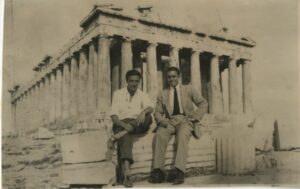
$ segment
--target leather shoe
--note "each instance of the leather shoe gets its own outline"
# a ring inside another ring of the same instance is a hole
[[[133,184],[132,180],[130,176],[125,176],[124,184],[123,184],[126,188],[130,188],[133,187]]]
[[[184,172],[183,172],[177,168],[176,167],[176,172],[175,177],[172,183],[174,184],[172,185],[178,185],[184,183]]]
[[[166,180],[168,182],[172,183],[176,177],[177,173],[177,170],[176,169],[172,169],[170,170],[169,170]]]
[[[151,173],[148,182],[156,184],[156,183],[160,183],[164,182],[165,178],[164,172],[160,169],[154,169]]]

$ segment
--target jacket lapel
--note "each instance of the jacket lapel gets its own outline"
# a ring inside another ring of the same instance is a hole
[[[185,104],[186,97],[185,99],[186,95],[186,92],[188,91],[186,91],[184,86],[182,85],[180,85],[180,95],[181,105],[183,110],[181,111],[185,112],[185,106],[186,102]]]
[[[169,115],[171,115],[171,109],[170,105],[169,94],[170,90],[169,89],[165,89],[167,90],[164,90],[163,95],[164,102],[166,106],[166,108],[168,112]]]

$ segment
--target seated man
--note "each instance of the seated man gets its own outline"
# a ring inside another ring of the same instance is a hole
[[[121,138],[117,139],[118,147],[118,158],[119,168],[118,173],[120,173],[118,181],[123,183],[124,187],[132,187],[132,181],[130,177],[130,165],[133,164],[132,149],[133,143],[133,139],[132,135],[137,134],[141,134],[146,133],[149,129],[152,123],[152,119],[151,114],[153,110],[151,102],[147,94],[138,89],[139,84],[141,79],[141,74],[136,70],[131,70],[126,73],[127,86],[119,90],[115,91],[113,95],[111,117],[113,124],[113,130],[116,136],[121,133]]]
[[[178,68],[174,67],[169,67],[166,74],[169,88],[164,90],[157,98],[157,103],[154,115],[157,123],[157,127],[155,130],[155,136],[153,142],[154,151],[153,168],[149,181],[153,183],[160,183],[164,181],[164,169],[165,165],[164,163],[166,150],[168,143],[173,135],[175,135],[176,146],[175,161],[174,168],[169,176],[168,181],[173,182],[173,184],[180,184],[184,182],[184,174],[186,166],[188,150],[188,143],[194,129],[194,123],[200,120],[207,111],[208,104],[198,91],[189,85],[185,86],[179,84],[180,73]],[[195,110],[194,104],[198,108]]]

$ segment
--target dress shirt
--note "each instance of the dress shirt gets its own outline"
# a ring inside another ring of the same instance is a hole
[[[174,110],[174,88],[172,87],[170,87],[169,97],[169,101],[171,110],[172,113]],[[178,99],[179,104],[180,114],[183,114],[184,113],[183,110],[181,102],[180,87],[178,84],[176,87]]]
[[[114,92],[112,102],[111,114],[109,115],[117,115],[120,120],[127,118],[131,118],[136,119],[140,113],[148,107],[153,107],[153,105],[150,100],[147,94],[142,91],[138,89],[137,90],[133,96],[132,97],[128,91],[127,87],[125,87],[121,89]]]

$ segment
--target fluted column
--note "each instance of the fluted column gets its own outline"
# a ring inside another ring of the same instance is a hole
[[[42,78],[41,82],[41,86],[40,88],[41,92],[40,96],[41,94],[40,98],[41,106],[40,105],[41,113],[41,119],[39,127],[45,124],[45,110],[46,106],[45,101],[45,78]]]
[[[15,99],[11,104],[11,121],[14,135],[17,131],[17,127],[16,123],[17,125],[16,119],[16,115],[17,111],[16,113],[17,102]]]
[[[63,79],[62,96],[62,118],[66,119],[65,118],[69,117],[70,113],[69,114],[70,108],[70,100],[69,96],[70,90],[70,63],[68,59],[63,65]],[[87,92],[86,90],[85,93]]]
[[[235,56],[231,56],[233,57],[229,57],[229,78],[228,76],[229,80],[228,84],[229,88],[229,113],[234,114],[238,113],[238,98],[237,81],[237,64]]]
[[[121,56],[120,49],[116,48],[112,50],[111,71],[111,90],[112,94],[117,90],[120,88],[120,66]]]
[[[244,61],[242,65],[242,71],[243,95],[243,109],[244,113],[248,114],[252,114],[253,112],[252,96],[252,92],[251,75],[251,61],[249,60],[244,60]]]
[[[210,92],[211,92],[210,96],[211,98],[209,106],[210,112],[211,113],[215,114],[219,114],[223,112],[222,99],[220,84],[220,80],[219,61],[219,56],[215,55],[213,55],[212,59],[211,57],[210,72]]]
[[[97,95],[97,109],[101,111],[108,111],[106,110],[110,107],[111,101],[111,83],[110,60],[110,39],[106,36],[100,36],[98,42],[98,60],[97,62],[98,68]]]
[[[151,99],[154,101],[156,100],[158,89],[158,79],[157,68],[157,64],[156,47],[157,47],[156,43],[149,43],[148,47],[147,48],[147,71],[148,75],[147,91]]]
[[[180,61],[179,58],[179,48],[174,46],[172,46],[170,50],[170,57],[171,61],[169,65],[171,67],[175,67],[179,68]]]
[[[125,76],[127,72],[133,68],[132,61],[132,49],[131,40],[127,38],[124,38],[124,39],[121,46],[121,86],[122,88],[126,86],[127,85]]]
[[[191,56],[191,83],[193,87],[199,90],[200,93],[202,91],[201,86],[201,80],[200,63],[200,56],[199,58],[200,53],[199,51],[193,50]]]
[[[24,121],[24,95],[22,94],[19,99],[20,99],[20,103],[19,101],[20,106],[19,111],[20,109],[19,114],[19,118],[18,127],[19,135],[22,136],[23,136],[23,132],[24,124],[23,125]]]
[[[50,76],[48,73],[45,78],[45,99],[44,104],[45,116],[44,114],[45,118],[44,116],[45,121],[44,124],[48,124],[50,120],[49,118],[50,106]]]
[[[31,113],[32,109],[31,104],[32,106],[32,89],[28,89],[27,93],[26,106],[26,117],[28,118],[32,117]],[[32,119],[27,119],[26,131],[27,130],[31,130],[32,128]]]
[[[37,117],[38,113],[38,92],[39,88],[38,87],[38,83],[36,83],[33,88],[33,93],[32,98],[33,96],[32,107],[32,116],[33,128],[37,128],[38,122],[38,115]]]
[[[88,65],[87,50],[85,46],[80,50],[79,57],[79,105],[78,109],[80,114],[85,114],[87,113],[88,105],[87,87],[88,77]]]
[[[97,87],[96,83],[97,79],[97,72],[94,71],[97,70],[97,63],[96,65],[97,57],[97,53],[95,44],[92,40],[89,45],[89,52],[88,71],[88,91],[87,89],[88,97],[88,112],[93,113],[96,109],[96,101]]]
[[[49,122],[53,122],[55,119],[55,99],[56,95],[55,86],[55,74],[53,71],[50,75],[50,85],[49,92],[50,90],[49,95],[50,95],[49,104]]]
[[[56,101],[55,110],[55,118],[58,119],[62,117],[62,70],[61,66],[58,66],[56,69],[56,88],[55,86],[56,90],[56,99],[55,103]]]
[[[78,94],[79,84],[79,67],[78,60],[75,54],[71,58],[71,81],[70,86],[71,84],[70,91],[70,115],[74,116],[77,115],[78,111],[78,98],[79,92]]]

